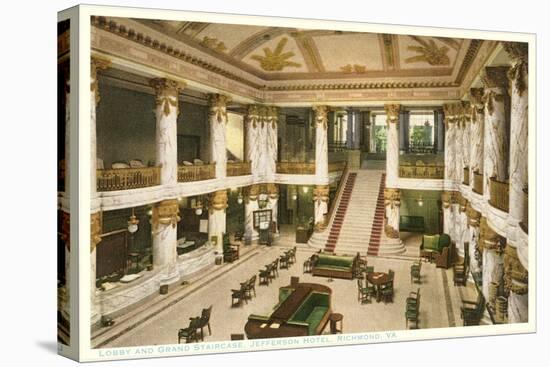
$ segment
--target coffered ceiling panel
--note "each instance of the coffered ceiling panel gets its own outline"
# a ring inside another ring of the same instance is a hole
[[[367,70],[383,70],[383,66],[381,50],[379,39],[377,34],[364,33],[318,36],[313,38],[326,71],[349,73],[363,73]]]

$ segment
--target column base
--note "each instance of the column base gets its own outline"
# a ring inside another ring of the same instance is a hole
[[[159,280],[159,286],[172,284],[176,282],[180,279],[180,275],[176,265],[168,267],[163,271],[163,272]]]
[[[381,240],[379,249],[378,250],[378,255],[398,255],[402,254],[406,252],[405,244],[403,242],[400,238],[389,238],[385,236]]]

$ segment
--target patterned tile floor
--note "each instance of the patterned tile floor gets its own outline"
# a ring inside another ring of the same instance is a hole
[[[275,305],[278,294],[278,288],[288,284],[291,276],[299,276],[301,281],[326,284],[333,289],[333,311],[344,314],[344,333],[375,331],[398,330],[405,329],[404,310],[407,296],[411,290],[421,289],[420,328],[437,328],[461,325],[460,316],[460,299],[459,288],[452,286],[452,270],[435,269],[435,265],[424,263],[422,269],[422,284],[411,284],[409,275],[412,257],[392,258],[368,257],[369,265],[374,265],[376,271],[385,271],[392,269],[396,272],[395,293],[394,303],[378,303],[360,304],[357,300],[357,284],[355,280],[334,279],[331,283],[325,278],[302,273],[302,262],[313,253],[308,248],[298,247],[296,263],[288,270],[280,270],[280,276],[269,286],[256,286],[257,296],[240,308],[231,308],[230,288],[238,288],[239,282],[243,282],[281,254],[286,246],[294,245],[289,235],[283,235],[274,247],[258,247],[245,259],[237,265],[228,266],[215,277],[204,276],[203,285],[163,311],[156,313],[151,313],[146,306],[142,307],[144,320],[131,329],[122,333],[102,346],[111,347],[168,344],[177,343],[177,329],[187,326],[190,317],[199,315],[203,307],[213,306],[211,321],[212,335],[207,334],[205,341],[227,341],[232,333],[242,333],[249,313],[266,314]],[[404,239],[411,254],[418,245],[419,236],[410,236]],[[139,313],[134,320],[139,320]]]

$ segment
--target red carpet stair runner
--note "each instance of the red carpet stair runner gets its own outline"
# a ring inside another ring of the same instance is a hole
[[[328,238],[325,247],[325,252],[334,252],[335,247],[337,243],[344,220],[350,201],[354,185],[357,177],[357,173],[349,173],[344,187],[340,199],[337,210],[334,215],[334,217]]]
[[[370,241],[367,253],[368,256],[377,256],[379,251],[380,244],[384,222],[385,211],[384,200],[385,178],[385,174],[382,174],[379,187],[379,191],[377,201],[375,213],[371,231]]]

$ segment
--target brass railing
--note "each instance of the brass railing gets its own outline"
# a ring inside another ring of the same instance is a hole
[[[97,191],[112,191],[134,189],[160,185],[160,167],[143,167],[141,168],[131,168],[109,169],[97,169]]]
[[[527,187],[523,189],[523,199],[524,203],[523,212],[523,217],[521,222],[520,223],[521,228],[522,228],[525,233],[528,233],[528,218],[529,214],[528,199],[528,189]]]
[[[241,176],[250,175],[251,173],[251,163],[249,162],[235,162],[231,163],[227,163],[227,176]]]
[[[463,184],[469,186],[470,184],[470,171],[469,167],[464,167],[463,170]]]
[[[334,162],[329,162],[328,167],[328,171],[330,172],[334,172],[343,171],[345,168],[347,164],[347,162],[345,161],[336,161]]]
[[[276,167],[277,173],[284,174],[315,174],[315,163],[297,162],[278,162]]]
[[[444,179],[444,166],[435,164],[434,163],[424,164],[422,162],[418,162],[414,164],[401,163],[399,167],[399,176],[403,178],[412,178],[435,179]]]
[[[491,178],[489,184],[489,191],[490,195],[489,202],[492,206],[503,211],[508,212],[509,210],[509,182],[502,182],[495,179],[496,178]]]
[[[206,180],[215,178],[215,164],[203,164],[205,165],[182,166],[178,166],[178,182],[190,182]]]
[[[484,190],[483,187],[483,174],[478,172],[473,172],[473,186],[472,190],[476,193],[482,195],[483,195]]]

